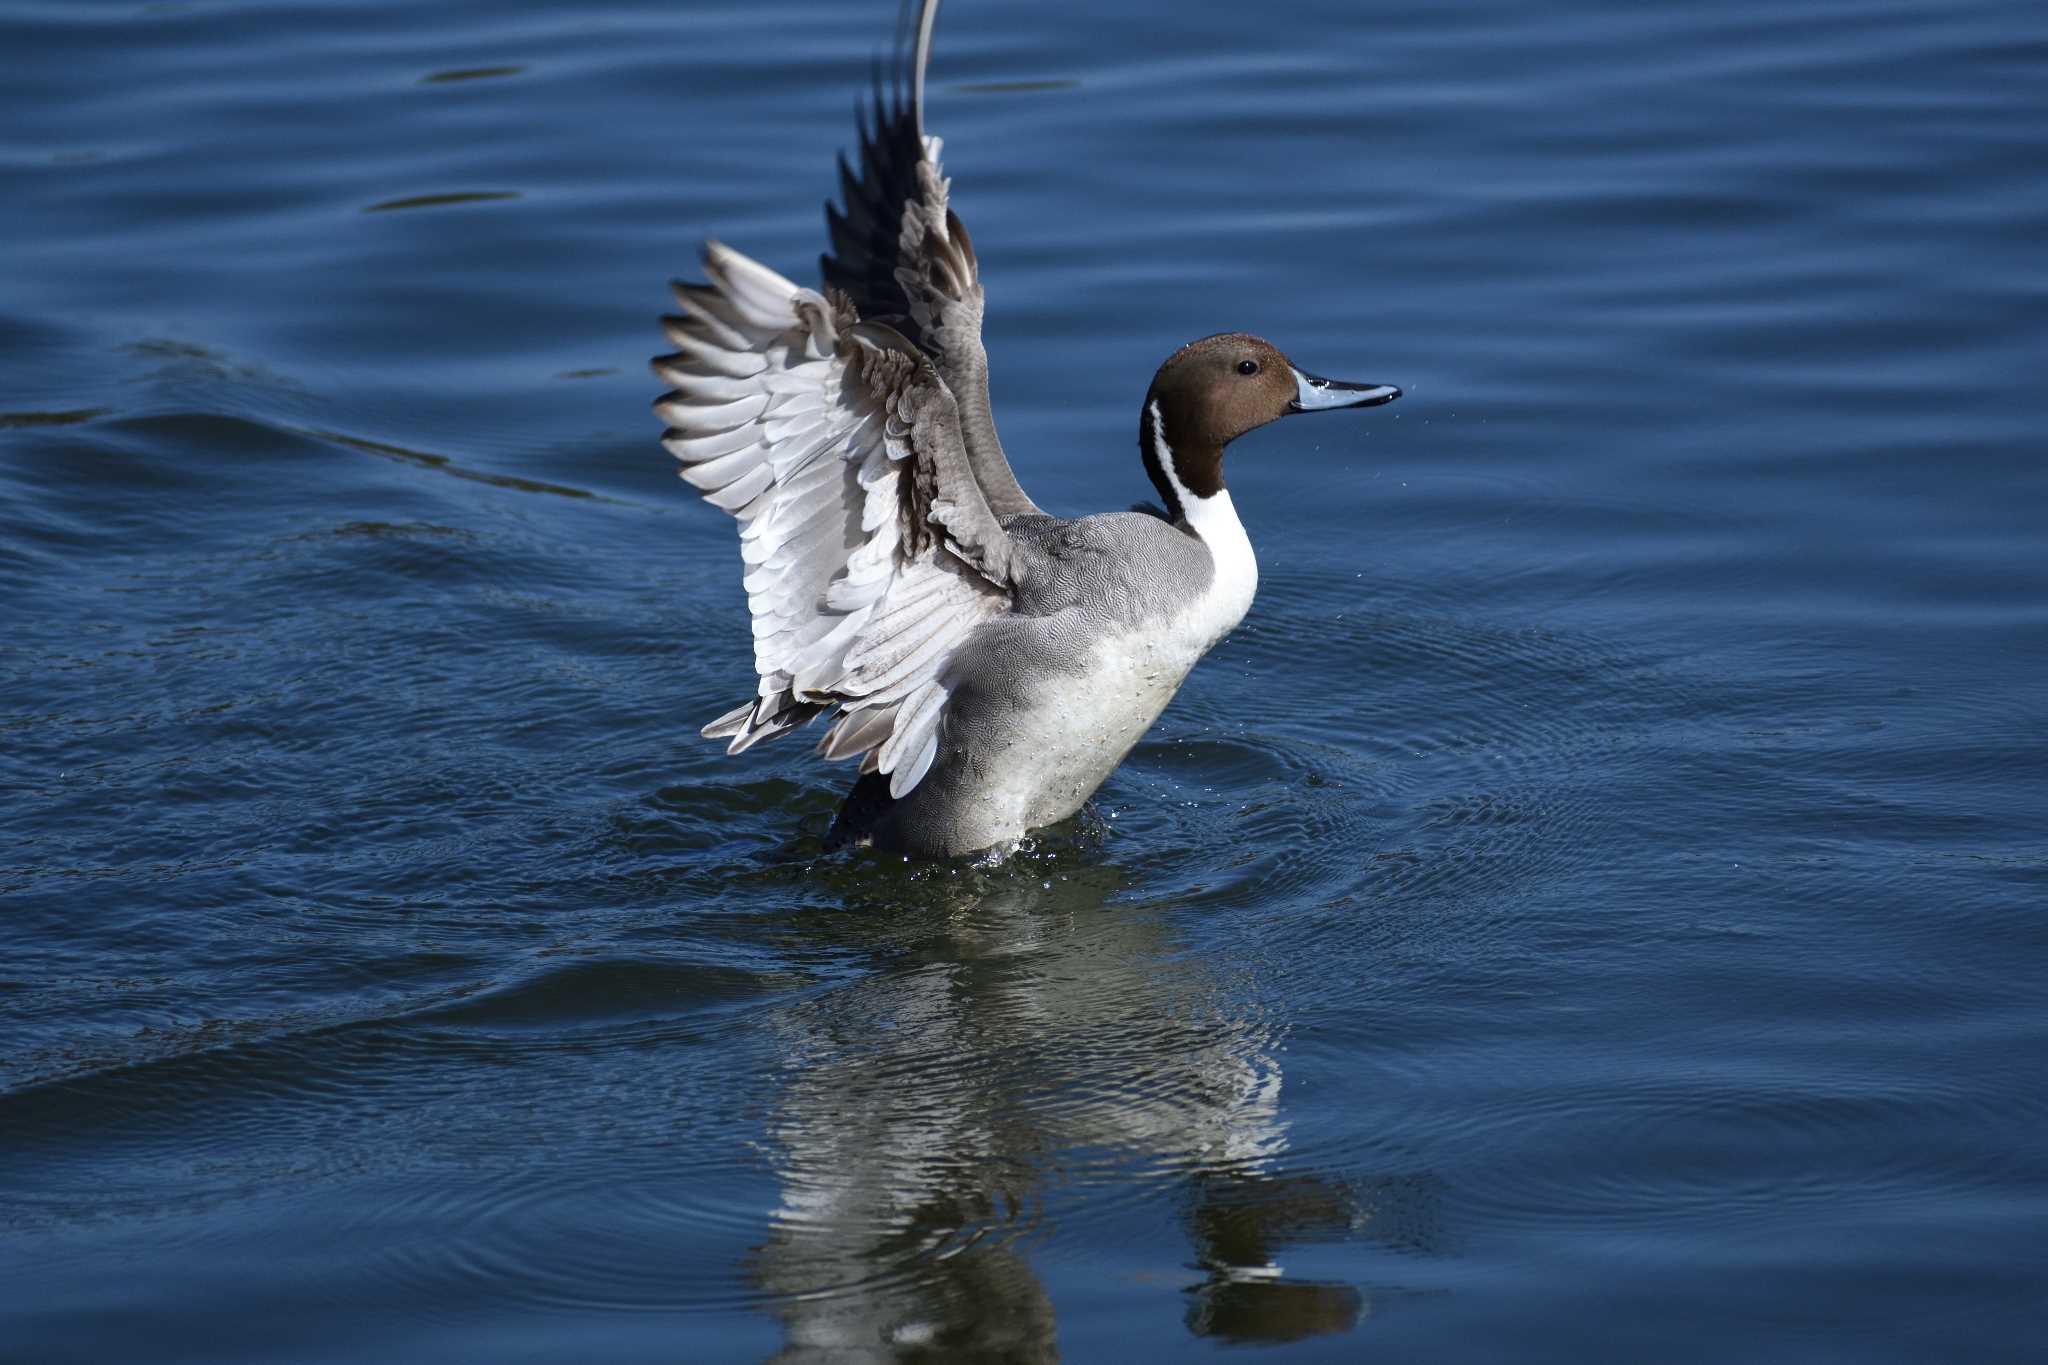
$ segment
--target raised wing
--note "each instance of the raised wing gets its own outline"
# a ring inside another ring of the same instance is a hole
[[[663,320],[677,353],[657,359],[654,369],[673,388],[655,407],[668,426],[663,445],[683,463],[682,476],[738,519],[759,684],[756,697],[704,727],[706,737],[730,738],[734,753],[838,706],[844,712],[819,746],[832,759],[865,754],[863,770],[888,773],[892,796],[907,794],[932,764],[948,690],[944,669],[953,652],[979,625],[1010,607],[1014,551],[968,466],[954,399],[925,354],[888,325],[861,322],[845,297],[826,298],[715,242],[702,260],[709,284],[674,286],[685,314]]]
[[[1040,511],[1018,484],[998,439],[990,407],[987,356],[981,336],[984,296],[971,239],[949,205],[949,183],[940,169],[941,140],[924,134],[923,91],[939,0],[923,0],[903,60],[908,76],[900,69],[891,91],[877,85],[871,122],[861,120],[860,173],[856,176],[842,153],[838,163],[844,210],[828,203],[825,210],[833,248],[820,259],[826,283],[844,292],[863,318],[889,322],[928,354],[958,404],[963,441],[975,475],[999,521]]]

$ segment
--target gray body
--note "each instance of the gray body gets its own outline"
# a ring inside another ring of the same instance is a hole
[[[855,785],[834,824],[833,842],[866,842],[928,858],[994,849],[1074,814],[1149,728],[1181,683],[1195,658],[1167,638],[1190,604],[1206,595],[1214,575],[1214,559],[1200,538],[1154,514],[1135,511],[1066,519],[1038,516],[1015,518],[1005,528],[1023,551],[1014,610],[981,626],[955,655],[948,670],[953,692],[941,725],[940,756],[919,784],[900,800],[888,797],[886,779],[871,773]]]

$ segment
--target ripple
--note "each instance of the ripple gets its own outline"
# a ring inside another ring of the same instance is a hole
[[[441,84],[505,78],[525,73],[528,68],[523,65],[501,65],[443,70],[430,73],[419,78],[421,84]]]
[[[673,1150],[670,1173],[596,1180],[525,1169],[507,1178],[464,1179],[424,1178],[361,1207],[360,1215],[335,1231],[381,1248],[359,1272],[379,1286],[379,1295],[427,1305],[449,1303],[520,1309],[674,1312],[736,1307],[757,1297],[741,1266],[746,1242],[759,1235],[761,1190],[743,1165],[707,1159],[709,1152]]]
[[[523,197],[519,191],[457,191],[423,194],[384,200],[364,207],[361,212],[368,214],[402,210],[445,207],[486,202],[518,200]]]
[[[362,452],[402,461],[441,472],[457,478],[475,481],[495,487],[576,499],[596,499],[601,496],[587,489],[467,467],[446,455],[414,449],[392,443],[320,429],[309,429],[306,434]]]
[[[105,408],[82,408],[60,411],[32,411],[0,412],[0,429],[46,426],[71,426],[85,424],[107,415],[112,410]]]
[[[519,981],[464,996],[462,1000],[411,1014],[412,1022],[488,1035],[510,1031],[540,1033],[566,1046],[578,1046],[577,1036],[592,1029],[615,1033],[628,1026],[637,1037],[649,1037],[649,1029],[704,1011],[755,999],[774,989],[775,982],[751,971],[690,962],[615,959],[557,964]]]
[[[1482,619],[1380,607],[1349,614],[1357,624],[1318,641],[1319,668],[1361,680],[1362,698],[1296,697],[1287,711],[1257,724],[1222,718],[1247,711],[1245,685],[1216,689],[1211,662],[1154,737],[1141,745],[1101,799],[1109,827],[1155,849],[1198,849],[1206,855],[1185,866],[1150,860],[1149,869],[1207,899],[1300,904],[1349,899],[1498,897],[1585,865],[1589,850],[1601,846],[1602,791],[1587,775],[1634,767],[1651,781],[1657,726],[1691,708],[1698,687],[1659,664],[1592,637],[1535,627],[1494,628]],[[1275,618],[1248,642],[1255,666],[1285,671],[1263,641],[1298,634],[1287,618],[1328,600],[1326,587],[1305,588],[1282,578]],[[1359,740],[1340,744],[1328,738],[1361,729]]]
[[[1925,1207],[1930,1190],[1994,1187],[2021,1174],[2014,1155],[1986,1163],[1982,1130],[2041,1120],[2048,1103],[2030,1098],[2021,1104],[2030,1119],[1970,1087],[1930,1078],[1914,1092],[1834,1091],[1703,1080],[1565,1086],[1519,1095],[1468,1131],[1475,1147],[1499,1158],[1459,1170],[1452,1182],[1459,1207],[1493,1227],[1556,1231],[1562,1226],[1614,1229],[1779,1222],[1838,1206],[1847,1195],[1868,1214],[1888,1205],[1907,1210]],[[1921,1142],[1898,1142],[1902,1130],[1924,1134]]]

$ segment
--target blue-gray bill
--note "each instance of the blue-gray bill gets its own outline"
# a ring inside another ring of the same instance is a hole
[[[1311,375],[1296,369],[1293,374],[1297,382],[1297,396],[1289,405],[1293,412],[1321,411],[1340,408],[1382,405],[1400,397],[1403,391],[1396,386],[1383,384],[1364,384],[1333,380]]]

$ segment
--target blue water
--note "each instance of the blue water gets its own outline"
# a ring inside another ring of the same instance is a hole
[[[15,3],[0,24],[0,1358],[25,1361],[899,1360],[2014,1361],[2038,1359],[2048,1292],[2048,181],[2048,7],[1977,0],[1288,6],[953,0],[941,24],[930,112],[984,267],[996,410],[1025,487],[1055,512],[1102,511],[1147,495],[1133,436],[1152,367],[1188,337],[1248,328],[1320,373],[1403,385],[1393,407],[1276,424],[1233,446],[1228,477],[1262,561],[1259,601],[1082,818],[999,870],[920,868],[820,848],[847,772],[788,740],[730,760],[694,732],[752,687],[733,529],[675,479],[648,408],[664,288],[710,233],[810,280],[832,164],[893,7],[863,2]]]

